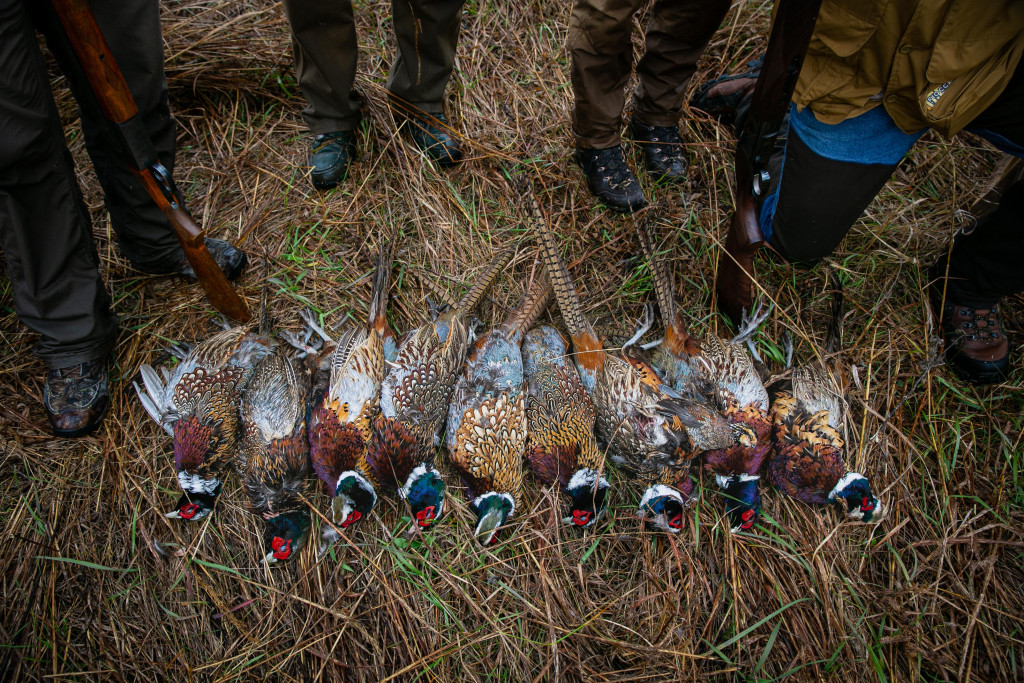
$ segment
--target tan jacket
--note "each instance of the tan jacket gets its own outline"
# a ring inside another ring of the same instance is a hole
[[[991,104],[1007,85],[1024,51],[1024,0],[824,0],[793,99],[800,109],[809,105],[819,121],[833,125],[882,104],[899,127],[909,133],[931,126],[948,138],[960,130]]]

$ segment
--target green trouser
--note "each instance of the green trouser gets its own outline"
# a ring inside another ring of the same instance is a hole
[[[631,75],[633,56],[631,36],[633,14],[649,0],[577,0],[570,18],[568,42],[571,58],[571,76],[575,97],[573,125],[577,146],[582,148],[601,149],[619,145],[626,86]],[[729,8],[729,0],[654,0],[645,36],[646,49],[636,68],[639,83],[635,92],[633,117],[640,123],[657,126],[672,126],[679,122],[686,85],[696,70],[697,61]]]
[[[98,267],[90,217],[81,196],[34,28],[44,33],[78,101],[86,146],[104,192],[105,202],[123,254],[140,270],[165,271],[180,248],[172,229],[128,168],[114,133],[106,121],[81,74],[49,3],[44,0],[0,0],[0,165],[0,236],[13,296],[13,307],[23,323],[41,335],[35,351],[50,367],[65,367],[105,356],[116,338],[117,324]],[[157,0],[92,0],[91,7],[135,98],[143,120],[164,165],[173,168],[175,127],[168,108]]]
[[[297,77],[308,104],[303,115],[312,132],[316,134],[355,129],[360,119],[360,101],[353,89],[357,62],[357,42],[351,0],[282,0],[291,27]],[[408,106],[432,114],[442,113],[445,88],[453,68],[464,0],[394,0],[392,6],[398,51],[386,85],[398,111],[409,111]]]

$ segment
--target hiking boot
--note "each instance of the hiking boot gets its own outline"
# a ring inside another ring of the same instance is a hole
[[[247,264],[247,256],[244,251],[235,247],[226,241],[213,238],[204,238],[205,245],[216,263],[224,273],[228,280],[235,280],[240,276]],[[179,246],[171,261],[162,266],[140,265],[132,264],[135,269],[149,274],[160,275],[178,275],[193,280],[197,279],[195,273],[186,257],[183,249]]]
[[[688,164],[678,126],[650,126],[634,121],[629,125],[634,141],[640,143],[644,154],[646,170],[659,179],[682,180],[686,175]]]
[[[462,153],[457,140],[446,116],[442,113],[432,114],[425,113],[408,117],[407,129],[415,145],[442,167],[450,167],[462,161]]]
[[[317,135],[314,140],[309,160],[311,182],[316,189],[323,191],[334,188],[346,175],[351,161],[355,156],[356,150],[355,135],[354,131],[338,131]]]
[[[726,74],[703,84],[691,99],[689,104],[691,108],[702,110],[726,125],[735,124],[736,130],[740,130],[751,100],[752,94],[763,63],[763,56],[747,62],[747,71],[735,74]]]
[[[612,209],[624,212],[632,212],[642,208],[647,204],[638,181],[624,159],[621,145],[604,149],[576,148],[575,158],[581,167],[587,179],[588,186],[592,194]]]
[[[942,328],[945,344],[944,352],[947,363],[957,376],[966,381],[978,384],[999,383],[1009,376],[1009,342],[1001,326],[997,304],[974,306],[947,301],[941,309]]]
[[[93,432],[100,424],[109,407],[107,362],[106,357],[64,368],[48,370],[45,381],[43,401],[53,433],[58,437],[71,438],[83,436]]]

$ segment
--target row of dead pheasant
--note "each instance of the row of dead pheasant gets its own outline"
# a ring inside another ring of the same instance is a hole
[[[777,393],[773,404],[743,344],[761,321],[754,317],[734,341],[690,336],[676,304],[672,278],[657,254],[649,222],[638,231],[652,270],[658,304],[666,326],[663,340],[649,357],[629,342],[619,351],[607,351],[583,312],[554,236],[529,184],[524,189],[548,276],[537,278],[517,310],[503,323],[473,341],[469,317],[515,250],[498,257],[456,306],[399,338],[385,320],[393,255],[388,243],[378,258],[367,327],[349,327],[335,343],[311,318],[306,321],[325,341],[323,350],[300,362],[274,341],[264,315],[259,326],[224,330],[190,350],[172,371],[141,367],[144,390],[135,385],[146,411],[173,437],[174,465],[183,494],[170,516],[197,522],[212,511],[226,472],[233,464],[247,493],[251,511],[265,519],[264,544],[268,563],[289,558],[303,546],[309,533],[314,471],[331,501],[331,524],[324,524],[324,548],[371,512],[382,489],[394,492],[407,504],[414,527],[426,530],[444,516],[446,483],[433,461],[444,429],[449,462],[462,478],[477,522],[474,536],[485,546],[496,542],[499,529],[520,509],[525,466],[545,485],[557,485],[571,501],[567,524],[588,528],[604,515],[611,485],[605,476],[605,454],[636,482],[640,516],[662,531],[678,532],[694,487],[690,470],[704,467],[724,490],[731,530],[751,530],[760,509],[759,481],[763,472],[778,490],[807,503],[844,502],[849,516],[866,522],[881,519],[882,510],[865,477],[849,471],[844,463],[841,395],[821,362],[794,369],[790,389]],[[554,291],[573,345],[551,326],[533,327]]]

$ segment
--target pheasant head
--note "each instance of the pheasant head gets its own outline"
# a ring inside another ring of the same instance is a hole
[[[485,547],[497,543],[497,530],[504,525],[514,512],[515,504],[512,496],[506,493],[489,492],[478,497],[472,501],[471,506],[478,519],[474,534],[480,545]]]
[[[564,523],[571,524],[584,528],[594,525],[597,521],[606,511],[608,494],[610,489],[610,483],[596,471],[588,468],[583,468],[575,472],[566,487],[566,492],[571,499],[571,516],[564,519]]]
[[[759,477],[755,476],[740,475],[731,477],[720,477],[719,484],[723,489],[727,500],[726,505],[726,511],[730,524],[730,530],[734,533],[741,531],[749,531],[757,520],[761,506],[761,497],[758,485]]]
[[[305,544],[309,534],[311,524],[308,509],[302,508],[297,510],[289,511],[267,518],[264,530],[264,541],[265,563],[272,564],[293,558]]]
[[[372,484],[361,474],[353,469],[342,473],[339,477],[332,503],[332,507],[335,520],[341,528],[349,528],[367,516],[372,511],[377,499],[376,493]]]
[[[410,474],[405,484],[400,491],[400,495],[408,501],[411,509],[415,525],[424,529],[429,528],[443,516],[445,500],[445,490],[446,486],[439,472],[431,466],[424,464],[419,464]]]
[[[651,526],[659,530],[672,534],[679,533],[683,525],[684,500],[680,492],[669,486],[662,484],[655,484],[647,489],[642,498],[639,508],[639,515]]]
[[[886,511],[881,501],[874,496],[867,478],[856,472],[850,472],[844,475],[828,495],[829,500],[846,502],[846,515],[851,519],[866,523],[877,522],[884,518]]]
[[[194,522],[200,521],[213,511],[217,498],[222,489],[221,483],[217,480],[213,490],[209,493],[197,492],[193,493],[187,492],[181,495],[173,511],[166,513],[165,517]]]

